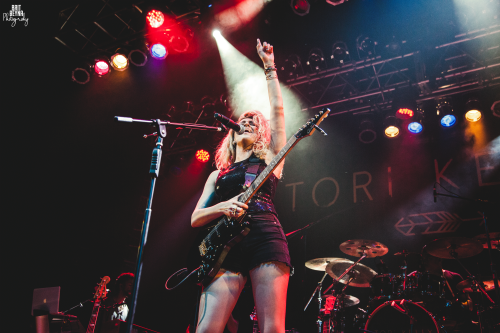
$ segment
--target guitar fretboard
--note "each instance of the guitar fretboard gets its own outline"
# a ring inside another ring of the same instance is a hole
[[[292,147],[299,141],[295,136],[292,136],[285,145],[280,151],[272,160],[267,166],[252,183],[249,187],[239,199],[239,201],[247,203],[264,182],[267,180],[270,175],[284,158]]]
[[[94,332],[100,307],[101,301],[102,300],[98,299],[94,302],[94,305],[91,317],[87,328],[86,333],[92,333]]]
[[[260,187],[269,177],[270,175],[278,165],[285,157],[293,146],[300,140],[294,134],[288,141],[285,145],[253,182],[240,198],[239,197],[238,201],[247,203]],[[224,216],[212,229],[204,239],[209,239],[216,233],[220,226],[226,222],[226,217]]]

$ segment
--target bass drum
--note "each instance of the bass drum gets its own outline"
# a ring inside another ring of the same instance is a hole
[[[371,313],[365,326],[365,331],[378,332],[390,332],[394,333],[413,332],[439,333],[439,328],[432,314],[420,305],[407,300],[397,300],[386,302],[378,307]]]

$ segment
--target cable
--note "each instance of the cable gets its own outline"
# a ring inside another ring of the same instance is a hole
[[[434,186],[437,184],[442,188],[449,193],[458,197],[460,197],[459,195],[455,193],[450,191],[443,186],[438,182],[436,182],[435,181]]]
[[[191,272],[182,280],[176,285],[174,287],[170,288],[167,286],[170,279],[174,276],[176,276],[180,274],[180,272],[185,271],[187,272],[187,268],[183,268],[177,271],[170,276],[167,280],[165,284],[165,288],[170,291],[176,288],[192,275],[194,273],[198,271],[201,267],[201,266],[195,269]]]

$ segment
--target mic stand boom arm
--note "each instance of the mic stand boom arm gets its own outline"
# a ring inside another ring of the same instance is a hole
[[[180,123],[174,123],[167,121],[163,121],[159,119],[151,120],[147,120],[124,117],[114,117],[117,122],[140,123],[150,124],[156,127],[157,138],[155,147],[152,153],[152,158],[149,173],[151,176],[151,184],[141,232],[141,238],[137,258],[135,276],[130,304],[131,306],[126,322],[126,333],[131,333],[134,319],[142,269],[143,261],[143,252],[147,239],[147,237],[152,210],[151,210],[154,191],[157,177],[159,176],[159,171],[161,163],[162,149],[164,139],[167,135],[166,126],[174,126],[177,128],[188,128],[201,130],[224,131],[221,127],[215,127],[198,124]]]

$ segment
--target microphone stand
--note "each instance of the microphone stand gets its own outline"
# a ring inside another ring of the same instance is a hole
[[[488,252],[490,264],[490,270],[493,278],[495,290],[495,304],[500,304],[500,292],[498,280],[498,276],[495,263],[493,263],[492,254],[491,240],[488,227],[486,214],[485,213],[483,207],[479,207],[481,208],[479,213],[482,215],[485,231],[488,249]],[[438,196],[442,196],[460,199],[473,202],[479,205],[486,205],[488,204],[492,206],[496,204],[498,208],[498,203],[492,201],[481,199],[476,199],[464,197],[456,195],[451,195],[442,193],[434,192],[434,197]]]
[[[156,145],[152,153],[152,158],[149,173],[151,176],[151,184],[141,232],[141,239],[138,251],[134,282],[130,305],[129,314],[126,321],[126,333],[131,333],[135,314],[138,292],[142,270],[143,260],[143,252],[146,242],[152,210],[152,203],[156,180],[159,175],[159,171],[161,163],[163,141],[167,134],[166,126],[174,126],[177,128],[189,128],[193,129],[217,131],[221,132],[225,130],[220,127],[213,127],[200,124],[182,123],[175,123],[158,119],[150,120],[137,119],[126,117],[117,117],[114,119],[119,122],[140,123],[149,124],[155,126],[157,132],[152,134],[157,136]]]

